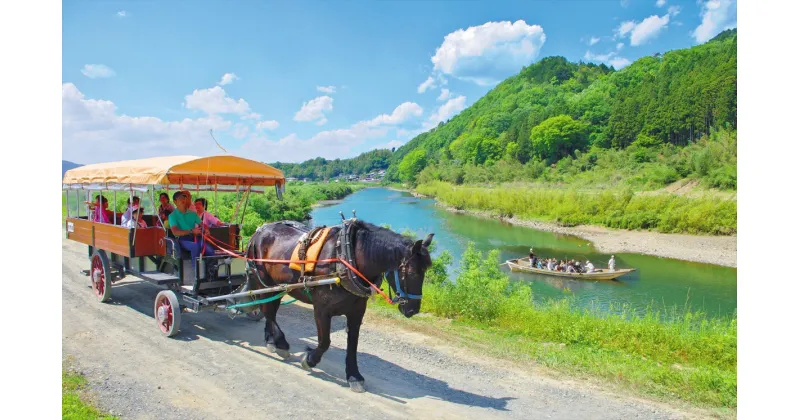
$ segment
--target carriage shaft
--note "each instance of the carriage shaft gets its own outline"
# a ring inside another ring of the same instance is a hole
[[[204,305],[213,302],[227,300],[227,299],[260,295],[268,293],[287,291],[300,288],[326,285],[339,284],[341,280],[337,277],[332,278],[282,285],[257,290],[212,297],[202,299],[201,301]]]

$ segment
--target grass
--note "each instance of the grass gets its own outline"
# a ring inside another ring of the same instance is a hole
[[[86,402],[81,397],[81,393],[86,387],[86,383],[85,377],[62,368],[62,418],[71,420],[96,419],[105,419],[110,420],[118,418],[103,413],[98,409]]]
[[[427,314],[416,328],[429,328],[431,333],[441,337],[440,329],[451,336],[447,341],[456,341],[481,352],[512,360],[532,362],[560,374],[583,378],[591,378],[643,395],[671,401],[683,401],[695,406],[728,412],[735,411],[737,404],[737,319],[709,319],[704,313],[687,311],[670,314],[651,310],[641,317],[624,308],[578,309],[569,298],[532,304],[531,289],[511,282],[498,266],[499,255],[495,250],[485,257],[470,245],[461,259],[462,264],[456,282],[452,283],[440,278],[436,262],[426,277],[421,312]],[[396,309],[378,301],[371,305],[381,317],[395,318]]]
[[[440,181],[434,181],[417,186],[416,192],[434,197],[441,202],[461,210],[478,210],[494,212],[506,217],[514,216],[523,219],[555,222],[565,226],[574,226],[583,224],[604,226],[612,228],[638,230],[653,230],[666,233],[679,233],[725,235],[734,234],[737,230],[737,201],[713,197],[691,198],[668,194],[646,195],[634,195],[630,189],[618,192],[605,191],[594,193],[557,189],[535,188],[468,187],[455,185]]]

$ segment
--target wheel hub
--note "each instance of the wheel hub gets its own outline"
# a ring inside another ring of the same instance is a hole
[[[102,271],[97,269],[94,269],[92,275],[92,281],[95,283],[102,281]]]
[[[158,307],[157,315],[160,322],[165,322],[168,318],[169,307],[166,305],[162,305]]]

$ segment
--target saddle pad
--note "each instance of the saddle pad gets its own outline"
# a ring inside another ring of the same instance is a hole
[[[306,252],[306,256],[305,260],[317,260],[323,246],[331,228],[327,227],[318,231],[316,235],[312,239],[312,243]],[[302,245],[299,241],[292,253],[291,260],[299,260],[299,250]],[[313,273],[315,267],[315,263],[311,262],[305,264],[305,273]],[[290,269],[297,271],[301,271],[300,264],[290,263]]]

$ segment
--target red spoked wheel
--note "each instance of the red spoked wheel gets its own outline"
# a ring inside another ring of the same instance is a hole
[[[171,290],[163,290],[156,296],[154,307],[154,315],[158,326],[163,336],[171,337],[175,336],[179,331],[181,319],[181,310],[177,296],[175,292]]]
[[[100,302],[105,302],[109,300],[111,296],[111,291],[112,277],[108,260],[106,253],[102,250],[95,250],[91,258],[91,263],[90,276],[92,288],[96,297],[97,297]]]

